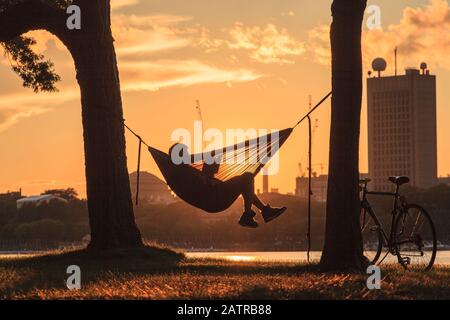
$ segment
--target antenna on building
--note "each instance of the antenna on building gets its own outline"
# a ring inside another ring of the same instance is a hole
[[[395,54],[395,76],[396,76],[398,75],[397,70],[398,70],[397,67],[397,55],[398,49],[396,45],[394,52]]]
[[[381,75],[381,72],[386,70],[387,66],[387,63],[385,59],[381,58],[375,58],[372,63],[372,67],[374,71],[378,72],[378,76],[380,79]]]
[[[205,128],[204,122],[202,114],[202,111],[200,105],[200,101],[198,100],[196,100],[196,107],[195,107],[197,111],[199,118],[200,122],[201,120],[202,137],[203,144],[202,145],[203,150],[205,149],[205,145],[206,145],[205,141],[203,141],[204,132]]]
[[[301,163],[299,161],[298,165],[299,171],[299,177],[303,177],[305,176],[305,172],[304,171]]]
[[[203,124],[203,118],[201,109],[200,105],[200,101],[198,100],[196,100],[196,108],[199,118],[199,119]]]
[[[428,68],[427,63],[423,62],[422,62],[420,66],[420,68],[422,71],[422,75],[425,75],[427,71]]]

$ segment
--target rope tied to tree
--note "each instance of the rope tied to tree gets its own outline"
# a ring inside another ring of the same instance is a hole
[[[308,131],[309,135],[308,144],[308,160],[309,164],[308,173],[308,198],[307,221],[307,232],[306,236],[307,240],[307,261],[310,262],[311,240],[311,231],[312,209],[312,198],[313,194],[312,189],[312,127],[311,114],[329,98],[333,94],[330,92],[325,96],[303,117],[291,128],[294,129],[301,124],[304,120],[308,119]],[[151,148],[149,144],[146,143],[139,134],[129,127],[125,122],[126,120],[122,118],[122,122],[125,128],[138,139],[138,149],[137,170],[136,193],[135,203],[138,205],[139,201],[140,173],[141,159],[141,155],[142,143],[149,148]]]

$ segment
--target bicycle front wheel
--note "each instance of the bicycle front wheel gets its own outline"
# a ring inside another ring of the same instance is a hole
[[[381,254],[383,245],[382,240],[381,226],[380,223],[374,214],[371,208],[366,208],[362,207],[360,217],[360,227],[363,245],[364,256],[369,259],[371,265],[375,265],[379,258]]]
[[[436,257],[437,243],[436,234],[434,226],[430,216],[425,209],[417,205],[409,205],[397,216],[394,228],[394,243],[399,262],[404,268],[423,271],[431,270]]]

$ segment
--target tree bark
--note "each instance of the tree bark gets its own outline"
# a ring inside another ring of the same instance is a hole
[[[86,166],[86,177],[91,235],[90,247],[96,249],[124,247],[134,247],[142,245],[141,235],[135,223],[126,158],[122,104],[118,69],[111,30],[109,1],[90,1],[82,7],[82,31],[69,47],[74,59],[77,73],[77,78],[81,91],[82,114],[84,133],[84,143]]]
[[[325,268],[338,270],[345,269],[362,269],[367,261],[364,257],[359,223],[360,205],[358,184],[359,180],[359,145],[362,90],[361,28],[367,0],[333,0],[332,11],[333,20],[330,32],[332,56],[332,105],[328,187],[326,221],[325,242],[320,264]]]
[[[85,166],[89,215],[91,234],[90,248],[98,250],[120,248],[128,248],[142,246],[142,241],[140,233],[135,222],[126,160],[122,105],[119,76],[110,23],[110,1],[98,0],[78,0],[74,3],[80,6],[82,14],[82,23],[81,30],[67,30],[64,25],[68,15],[59,14],[64,11],[50,13],[48,20],[41,16],[46,14],[40,1],[32,0],[20,5],[36,4],[24,12],[14,7],[17,16],[10,22],[15,24],[17,31],[2,35],[0,30],[0,42],[37,28],[46,29],[59,37],[68,48],[75,62],[77,78],[80,87],[84,136]],[[32,17],[37,11],[41,14],[40,18]],[[45,21],[52,21],[48,26]],[[55,21],[55,15],[60,18]],[[23,24],[16,23],[23,20]],[[0,29],[4,23],[0,22]],[[29,20],[26,15],[31,15]]]

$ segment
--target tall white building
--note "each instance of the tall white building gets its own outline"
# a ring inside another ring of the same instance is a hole
[[[369,174],[373,181],[373,188],[382,191],[392,191],[392,184],[386,179],[390,176],[399,175],[405,175],[410,177],[412,185],[425,188],[435,185],[437,181],[437,149],[436,126],[436,77],[430,74],[425,63],[421,63],[421,70],[411,68],[406,70],[404,75],[383,77],[378,72],[378,77],[370,77],[367,81],[368,127]]]

